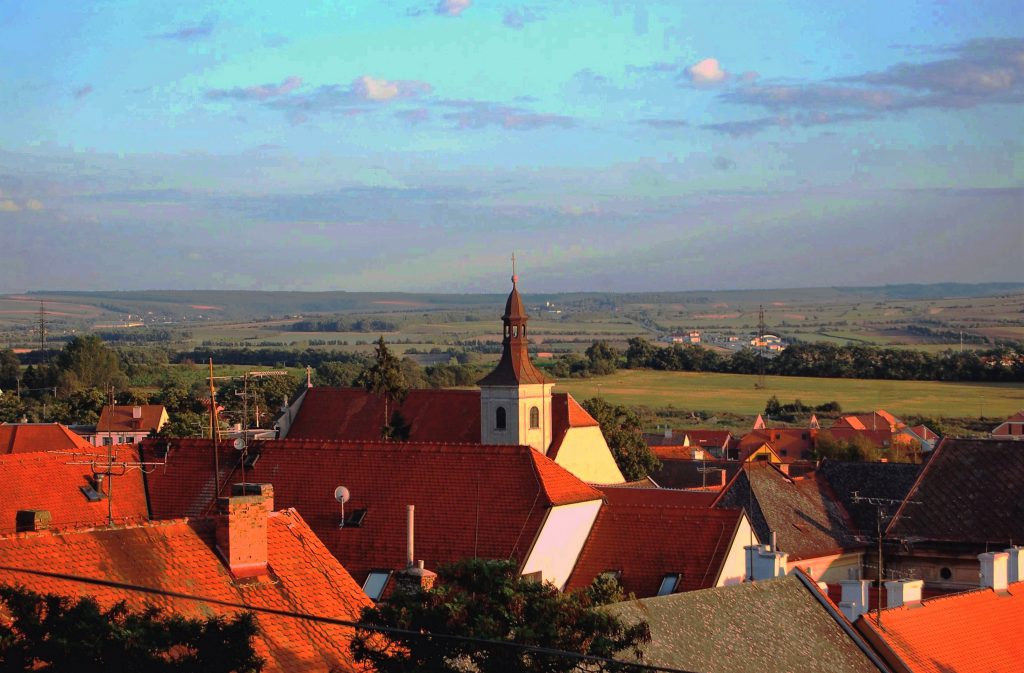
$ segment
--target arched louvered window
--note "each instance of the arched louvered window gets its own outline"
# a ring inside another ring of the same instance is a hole
[[[505,430],[507,425],[507,416],[506,411],[504,407],[499,407],[496,409],[495,426],[496,430]]]
[[[529,414],[530,424],[530,428],[533,429],[539,428],[539,408],[535,406],[531,408]]]

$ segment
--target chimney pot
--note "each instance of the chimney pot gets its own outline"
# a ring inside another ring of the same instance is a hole
[[[664,437],[667,439],[671,439],[673,436],[673,431],[671,427],[666,427],[665,431],[664,432]]]
[[[772,550],[771,545],[750,545],[745,547],[746,553],[746,573],[749,580],[756,581],[765,580],[785,576],[788,559],[787,553]]]
[[[244,482],[232,484],[231,491],[231,496],[259,496],[263,498],[268,512],[274,511],[274,490],[272,484],[268,483],[260,483]]]
[[[903,579],[899,580],[887,581],[885,583],[887,598],[887,608],[892,608],[904,606],[915,606],[920,604],[922,596],[923,580],[914,580]]]
[[[39,531],[48,529],[51,521],[51,513],[47,510],[19,510],[16,514],[16,532]]]
[[[1018,546],[1014,546],[1005,550],[1008,555],[1008,574],[1007,579],[1008,583],[1024,581],[1024,547]]]
[[[256,487],[269,486],[262,484],[232,484],[232,497],[221,498],[217,501],[223,515],[218,519],[216,533],[216,545],[219,552],[226,562],[232,575],[237,579],[250,578],[265,575],[267,571],[268,554],[267,549],[267,501],[273,498],[256,492]]]
[[[989,588],[998,592],[1007,591],[1009,552],[988,552],[978,555],[980,570],[980,587]]]
[[[842,592],[840,606],[843,613],[850,622],[854,622],[857,618],[869,610],[869,592],[870,580],[849,579],[840,581]]]

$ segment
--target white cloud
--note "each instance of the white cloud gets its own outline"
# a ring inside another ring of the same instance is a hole
[[[0,200],[0,212],[16,212],[22,209],[12,200],[8,199]]]
[[[728,75],[726,71],[722,69],[717,59],[713,58],[707,58],[687,68],[687,72],[690,78],[691,83],[695,85],[710,85],[719,83],[726,79]]]
[[[37,211],[43,210],[44,206],[42,202],[36,199],[30,199],[25,203],[25,207],[30,210]]]
[[[458,16],[472,4],[472,0],[439,0],[435,10],[435,14],[450,16]]]
[[[408,98],[431,92],[432,86],[425,82],[413,80],[388,80],[376,78],[368,75],[364,75],[355,79],[352,84],[352,91],[358,99],[373,101],[385,101],[397,98]]]

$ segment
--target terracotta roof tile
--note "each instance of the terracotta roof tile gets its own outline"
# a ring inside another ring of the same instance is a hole
[[[6,454],[58,450],[68,450],[78,448],[90,448],[90,443],[64,425],[53,423],[27,424],[1,423],[0,428],[0,455]]]
[[[24,584],[33,590],[75,596],[91,595],[105,606],[124,599],[132,609],[153,606],[191,617],[228,616],[241,609],[220,605],[212,601],[356,620],[369,599],[293,509],[269,514],[267,531],[269,566],[276,581],[245,585],[235,583],[215,550],[215,523],[211,520],[178,520],[125,527],[19,534],[0,538],[0,583]],[[257,653],[267,659],[266,672],[356,670],[348,650],[352,629],[270,614],[255,612],[260,631],[254,642]],[[11,567],[101,580],[203,597],[196,600],[12,571]]]
[[[289,440],[254,442],[253,451],[260,454],[254,468],[246,471],[245,480],[274,484],[276,505],[296,508],[329,548],[360,583],[371,569],[403,567],[406,554],[406,505],[416,505],[416,558],[424,560],[428,568],[468,557],[525,559],[550,506],[600,498],[601,494],[529,447],[462,444]],[[212,443],[208,440],[177,440],[171,443],[166,466],[148,476],[149,492],[155,518],[209,513],[214,500]],[[352,495],[345,512],[367,509],[363,526],[339,529],[340,507],[332,495],[339,484],[347,487]],[[241,481],[237,451],[221,448],[222,482]],[[152,440],[146,440],[143,453],[158,445]]]
[[[112,500],[88,501],[80,487],[91,485],[92,469],[89,464],[75,464],[94,458],[105,462],[105,451],[88,445],[86,450],[80,450],[77,454],[40,452],[0,456],[0,473],[4,477],[3,496],[0,500],[0,533],[13,532],[16,528],[16,515],[19,510],[48,510],[51,515],[50,527],[63,528],[106,523],[110,504],[115,522],[148,520],[148,508],[142,472],[136,469],[114,477]],[[114,447],[116,458],[128,462],[138,462],[137,453],[133,446]],[[109,493],[109,485],[103,489]]]
[[[102,410],[96,428],[97,433],[108,432],[134,432],[159,430],[166,409],[161,405],[138,405],[141,414],[139,418],[134,418],[134,405],[116,405],[112,407],[104,406]]]
[[[711,500],[703,495],[660,489],[600,487],[608,502],[601,509],[581,554],[566,586],[567,590],[585,588],[596,576],[608,571],[621,571],[619,581],[624,591],[643,597],[656,595],[664,577],[669,574],[680,574],[677,591],[687,591],[714,586],[742,515],[739,509],[709,509],[706,504],[693,506],[698,499]]]
[[[751,453],[759,448],[764,444],[768,444],[775,452],[783,462],[789,462],[808,459],[813,448],[817,430],[802,428],[771,428],[767,429],[754,430],[741,437],[737,445],[742,460]]]
[[[713,460],[705,461],[666,459],[661,459],[661,468],[650,476],[658,485],[665,488],[684,489],[702,487],[710,483],[721,483],[721,474],[716,470],[725,470],[726,482],[730,481],[742,468],[742,463],[735,461]]]
[[[880,639],[915,673],[1008,673],[1020,671],[1024,657],[1024,640],[1020,636],[1024,628],[1024,582],[1010,584],[1006,594],[998,594],[990,588],[926,599],[916,606],[886,609],[882,610],[882,629],[878,627],[874,612],[857,620],[857,628],[870,639]]]

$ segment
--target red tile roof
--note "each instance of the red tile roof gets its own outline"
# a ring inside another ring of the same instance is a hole
[[[96,433],[111,432],[137,432],[159,430],[165,409],[163,405],[138,405],[142,416],[134,418],[135,405],[120,406],[116,405],[112,407],[104,406],[102,410],[96,428]]]
[[[901,428],[906,427],[904,423],[891,414],[883,410],[878,410],[869,414],[850,415],[842,416],[833,424],[832,428],[846,427],[858,430],[887,430],[892,433]]]
[[[1020,671],[1024,660],[1024,640],[1020,636],[1024,629],[1024,582],[1010,584],[1006,594],[998,594],[990,588],[926,599],[917,606],[883,609],[880,629],[873,612],[856,621],[857,629],[879,649],[883,657],[893,662],[893,654],[914,673],[1008,673]]]
[[[416,505],[415,555],[430,568],[467,557],[512,558],[524,562],[550,506],[600,499],[600,493],[529,447],[457,444],[283,440],[253,443],[259,459],[244,480],[274,484],[276,505],[296,508],[325,543],[359,582],[371,569],[404,567],[406,553],[406,505]],[[174,440],[165,466],[147,477],[154,517],[167,517],[202,514],[211,510],[213,499],[213,454],[210,440]],[[345,512],[367,509],[363,526],[339,529],[340,507],[332,495],[339,484],[347,487],[352,495]],[[221,451],[221,465],[236,465],[238,453],[226,448]],[[240,469],[229,476],[225,467],[221,482],[241,481]],[[143,447],[144,454],[156,444],[150,439]]]
[[[1,423],[0,428],[0,455],[6,454],[58,450],[69,450],[79,448],[91,448],[90,443],[67,427],[57,423],[37,424],[33,423],[23,424]]]
[[[287,437],[291,439],[330,439],[374,441],[380,439],[380,431],[384,423],[384,398],[359,388],[318,388],[308,389]],[[418,389],[411,391],[397,410],[409,428],[409,441],[471,443],[480,441],[480,392],[475,390],[442,390]],[[393,402],[389,404],[389,414],[397,408]]]
[[[247,606],[317,615],[346,620],[358,620],[361,609],[371,602],[294,510],[269,513],[267,530],[269,566],[275,581],[244,584],[235,583],[215,549],[215,523],[211,520],[178,520],[125,527],[56,532],[26,533],[0,537],[0,583],[25,585],[37,592],[78,596],[91,595],[106,607],[123,599],[133,609],[154,606],[190,617],[227,616],[242,611]],[[356,670],[348,650],[352,629],[262,612],[255,612],[260,631],[253,644],[258,654],[267,660],[264,672]],[[196,600],[10,570],[14,568],[56,573],[202,597]],[[243,607],[229,607],[213,601],[220,601]]]
[[[769,444],[783,462],[790,462],[809,458],[814,445],[814,439],[818,431],[804,428],[768,428],[770,429],[753,430],[742,437],[737,444],[740,460],[744,460],[764,444]]]
[[[567,590],[585,588],[599,575],[608,571],[620,571],[619,582],[625,592],[631,592],[642,598],[656,595],[664,577],[669,574],[681,574],[676,591],[689,591],[714,586],[742,515],[740,509],[710,509],[705,506],[693,506],[695,499],[704,495],[671,490],[601,487],[608,503],[600,510],[593,528],[566,586]]]
[[[659,460],[694,460],[694,450],[700,451],[707,456],[710,452],[704,447],[698,446],[668,445],[654,445],[649,448]]]
[[[664,434],[645,433],[644,438],[650,447],[662,446],[682,445],[685,438],[689,436],[690,444],[709,449],[723,449],[728,447],[733,437],[730,431],[726,430],[694,429],[672,429],[672,437],[665,437]]]
[[[80,489],[84,486],[91,485],[92,469],[89,464],[77,464],[93,458],[105,462],[105,451],[86,445],[92,451],[79,451],[78,455],[40,452],[0,456],[0,474],[4,475],[3,495],[0,499],[0,533],[14,532],[18,510],[48,510],[51,515],[51,528],[60,528],[105,524],[110,504],[115,522],[148,520],[148,508],[142,472],[136,469],[127,471],[121,476],[113,476],[113,499],[108,503],[106,499],[91,503]],[[138,462],[134,446],[115,447],[117,459],[128,462]],[[109,492],[109,484],[104,487],[104,492]]]

